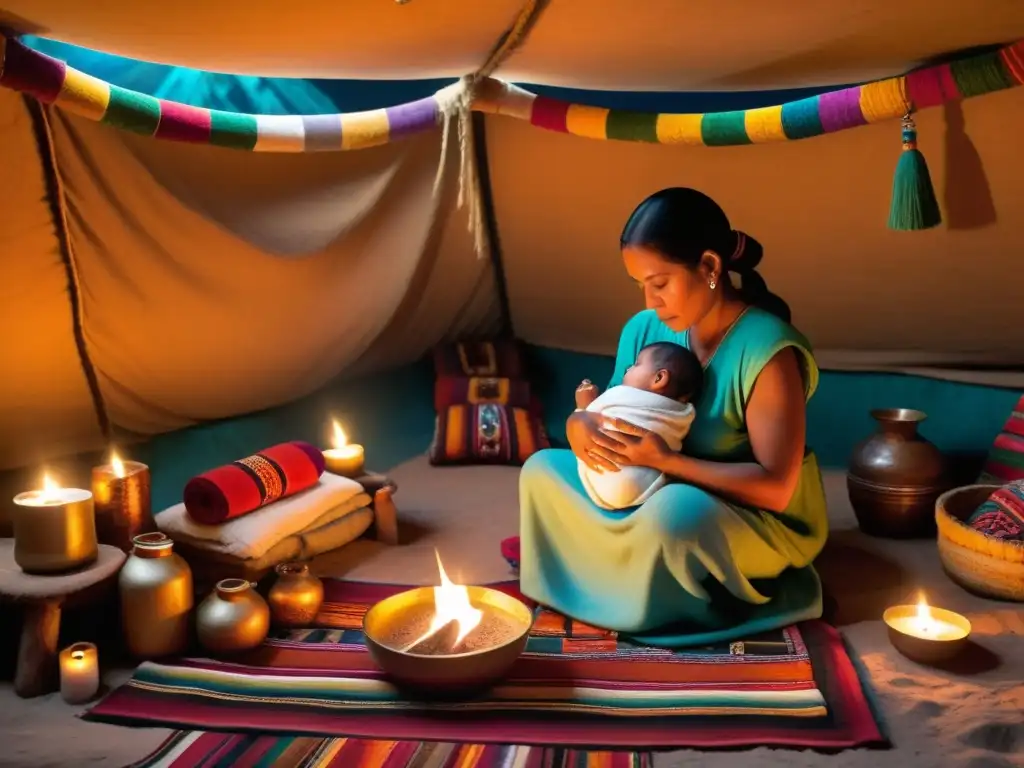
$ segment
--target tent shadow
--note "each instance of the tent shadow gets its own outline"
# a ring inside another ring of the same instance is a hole
[[[891,605],[902,596],[908,571],[895,561],[864,548],[853,541],[856,531],[837,531],[832,534],[823,551],[814,564],[822,580],[825,597],[824,618],[832,625],[838,627],[879,619],[887,606]]]
[[[997,215],[991,191],[981,157],[966,129],[962,103],[958,101],[944,104],[943,113],[946,128],[944,146],[945,179],[943,195],[946,222],[949,230],[967,230],[981,228],[996,223]]]

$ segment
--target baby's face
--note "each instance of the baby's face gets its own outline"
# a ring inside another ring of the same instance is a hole
[[[659,371],[650,359],[650,353],[646,350],[642,350],[633,365],[628,368],[623,377],[623,384],[646,391],[657,392],[667,384],[667,372],[662,370],[659,379]]]

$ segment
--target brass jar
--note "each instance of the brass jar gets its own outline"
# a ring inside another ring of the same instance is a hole
[[[204,599],[197,610],[196,622],[199,642],[207,650],[214,653],[232,653],[252,649],[261,644],[268,634],[270,622],[270,611],[266,601],[256,592],[251,583],[243,579],[229,578],[217,582],[214,591]]]
[[[191,571],[185,560],[173,552],[173,541],[165,534],[156,532],[134,536],[132,551],[121,570],[118,577],[123,630],[128,651],[137,658],[155,658],[180,654],[186,651],[189,642],[190,616],[194,603],[193,579]]]
[[[314,621],[323,602],[324,590],[322,581],[309,571],[308,564],[297,563],[282,563],[275,568],[277,578],[268,595],[268,599],[273,623],[278,626],[289,628],[310,626]]]

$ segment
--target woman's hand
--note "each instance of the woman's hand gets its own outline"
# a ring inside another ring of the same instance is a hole
[[[618,455],[616,462],[620,467],[627,466],[646,467],[662,471],[665,460],[672,452],[663,438],[656,433],[620,419],[602,419],[600,430],[602,435],[619,443],[620,447],[616,449]]]
[[[621,453],[626,447],[620,438],[624,438],[624,435],[611,435],[601,430],[603,420],[599,414],[585,411],[580,411],[572,414],[567,421],[566,426],[567,439],[574,454],[590,468],[598,472],[617,471],[626,459],[625,454]]]

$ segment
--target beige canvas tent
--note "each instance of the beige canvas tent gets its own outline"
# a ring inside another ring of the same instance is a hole
[[[642,303],[620,268],[618,233],[636,202],[661,187],[683,185],[703,189],[766,248],[761,272],[814,345],[824,376],[809,410],[808,438],[826,467],[843,468],[852,446],[872,429],[871,407],[908,406],[929,412],[925,433],[946,452],[985,453],[1024,388],[1024,317],[1017,278],[1024,234],[1024,167],[1017,143],[1024,111],[1024,9],[1018,0],[813,2],[538,0],[361,0],[296,3],[182,0],[163,6],[119,0],[0,0],[4,45],[0,73],[0,484],[4,499],[36,483],[43,467],[81,479],[111,443],[153,467],[153,508],[176,503],[189,476],[283,439],[323,441],[331,416],[342,419],[378,469],[418,460],[434,434],[430,350],[443,341],[511,333],[529,344],[549,434],[557,443],[578,380],[606,378],[620,328]],[[893,663],[877,618],[859,603],[847,603],[854,639],[885,696],[908,754],[986,761],[1001,743],[981,722],[1020,707],[1019,673],[954,683]],[[483,538],[509,534],[515,523],[515,473],[472,475],[459,501],[423,465],[402,466],[398,483],[420,503],[418,524],[451,525],[472,578],[493,578],[503,564]],[[912,111],[942,215],[941,225],[915,232],[887,227],[905,111]],[[379,572],[371,562],[350,572],[375,578],[433,579],[433,563],[414,560],[415,549]],[[913,577],[948,586],[930,548],[881,550],[891,560],[914,561]],[[971,602],[1002,649],[1019,640],[1004,613]],[[830,567],[837,583],[867,567],[840,539]],[[109,730],[77,734],[82,756],[110,757]],[[158,738],[119,732],[124,760],[139,758]],[[66,764],[57,745],[45,759],[38,743],[19,754],[37,764]],[[38,738],[54,720],[28,717],[17,726]],[[501,508],[483,533],[465,520]],[[829,481],[830,504],[845,496],[838,474]],[[820,100],[832,99],[832,125],[821,119]],[[333,82],[351,101],[326,99]],[[313,107],[295,110],[299,88]]]
[[[3,415],[0,419],[0,465],[16,467],[103,445],[96,400],[116,427],[146,436],[283,404],[313,392],[338,376],[409,364],[441,339],[497,330],[500,310],[491,262],[475,257],[463,207],[455,206],[457,152],[451,151],[443,196],[433,194],[442,131],[435,129],[370,150],[310,153],[249,152],[155,140],[84,118],[59,105],[45,107],[45,129],[34,128],[30,105],[15,92],[4,88],[3,286]],[[921,232],[892,232],[885,225],[900,140],[898,119],[804,140],[741,146],[667,146],[566,136],[500,114],[486,116],[490,188],[514,332],[531,344],[602,355],[612,353],[618,330],[638,304],[616,261],[617,232],[633,204],[655,188],[682,183],[706,190],[766,246],[763,274],[811,339],[826,369],[878,371],[924,367],[931,376],[1020,387],[1017,374],[963,367],[1010,368],[1023,364],[1024,334],[1014,272],[1020,249],[1020,178],[1013,136],[1024,107],[1019,88],[921,110],[915,119],[945,217],[941,227]],[[769,4],[594,3],[563,1],[531,7],[538,12],[492,75],[508,82],[630,92],[727,92],[845,85],[891,77],[979,46],[1007,44],[1024,34],[1024,17],[1017,3],[988,0],[967,10],[922,3]],[[477,71],[521,12],[519,0],[473,4],[444,0],[303,5],[286,13],[269,3],[178,3],[172,15],[138,4],[7,0],[3,19],[11,28],[141,60],[243,75],[375,79],[460,77]],[[60,252],[74,253],[73,298]],[[582,273],[588,288],[568,292],[565,285]],[[82,372],[82,354],[91,361],[95,384]]]

